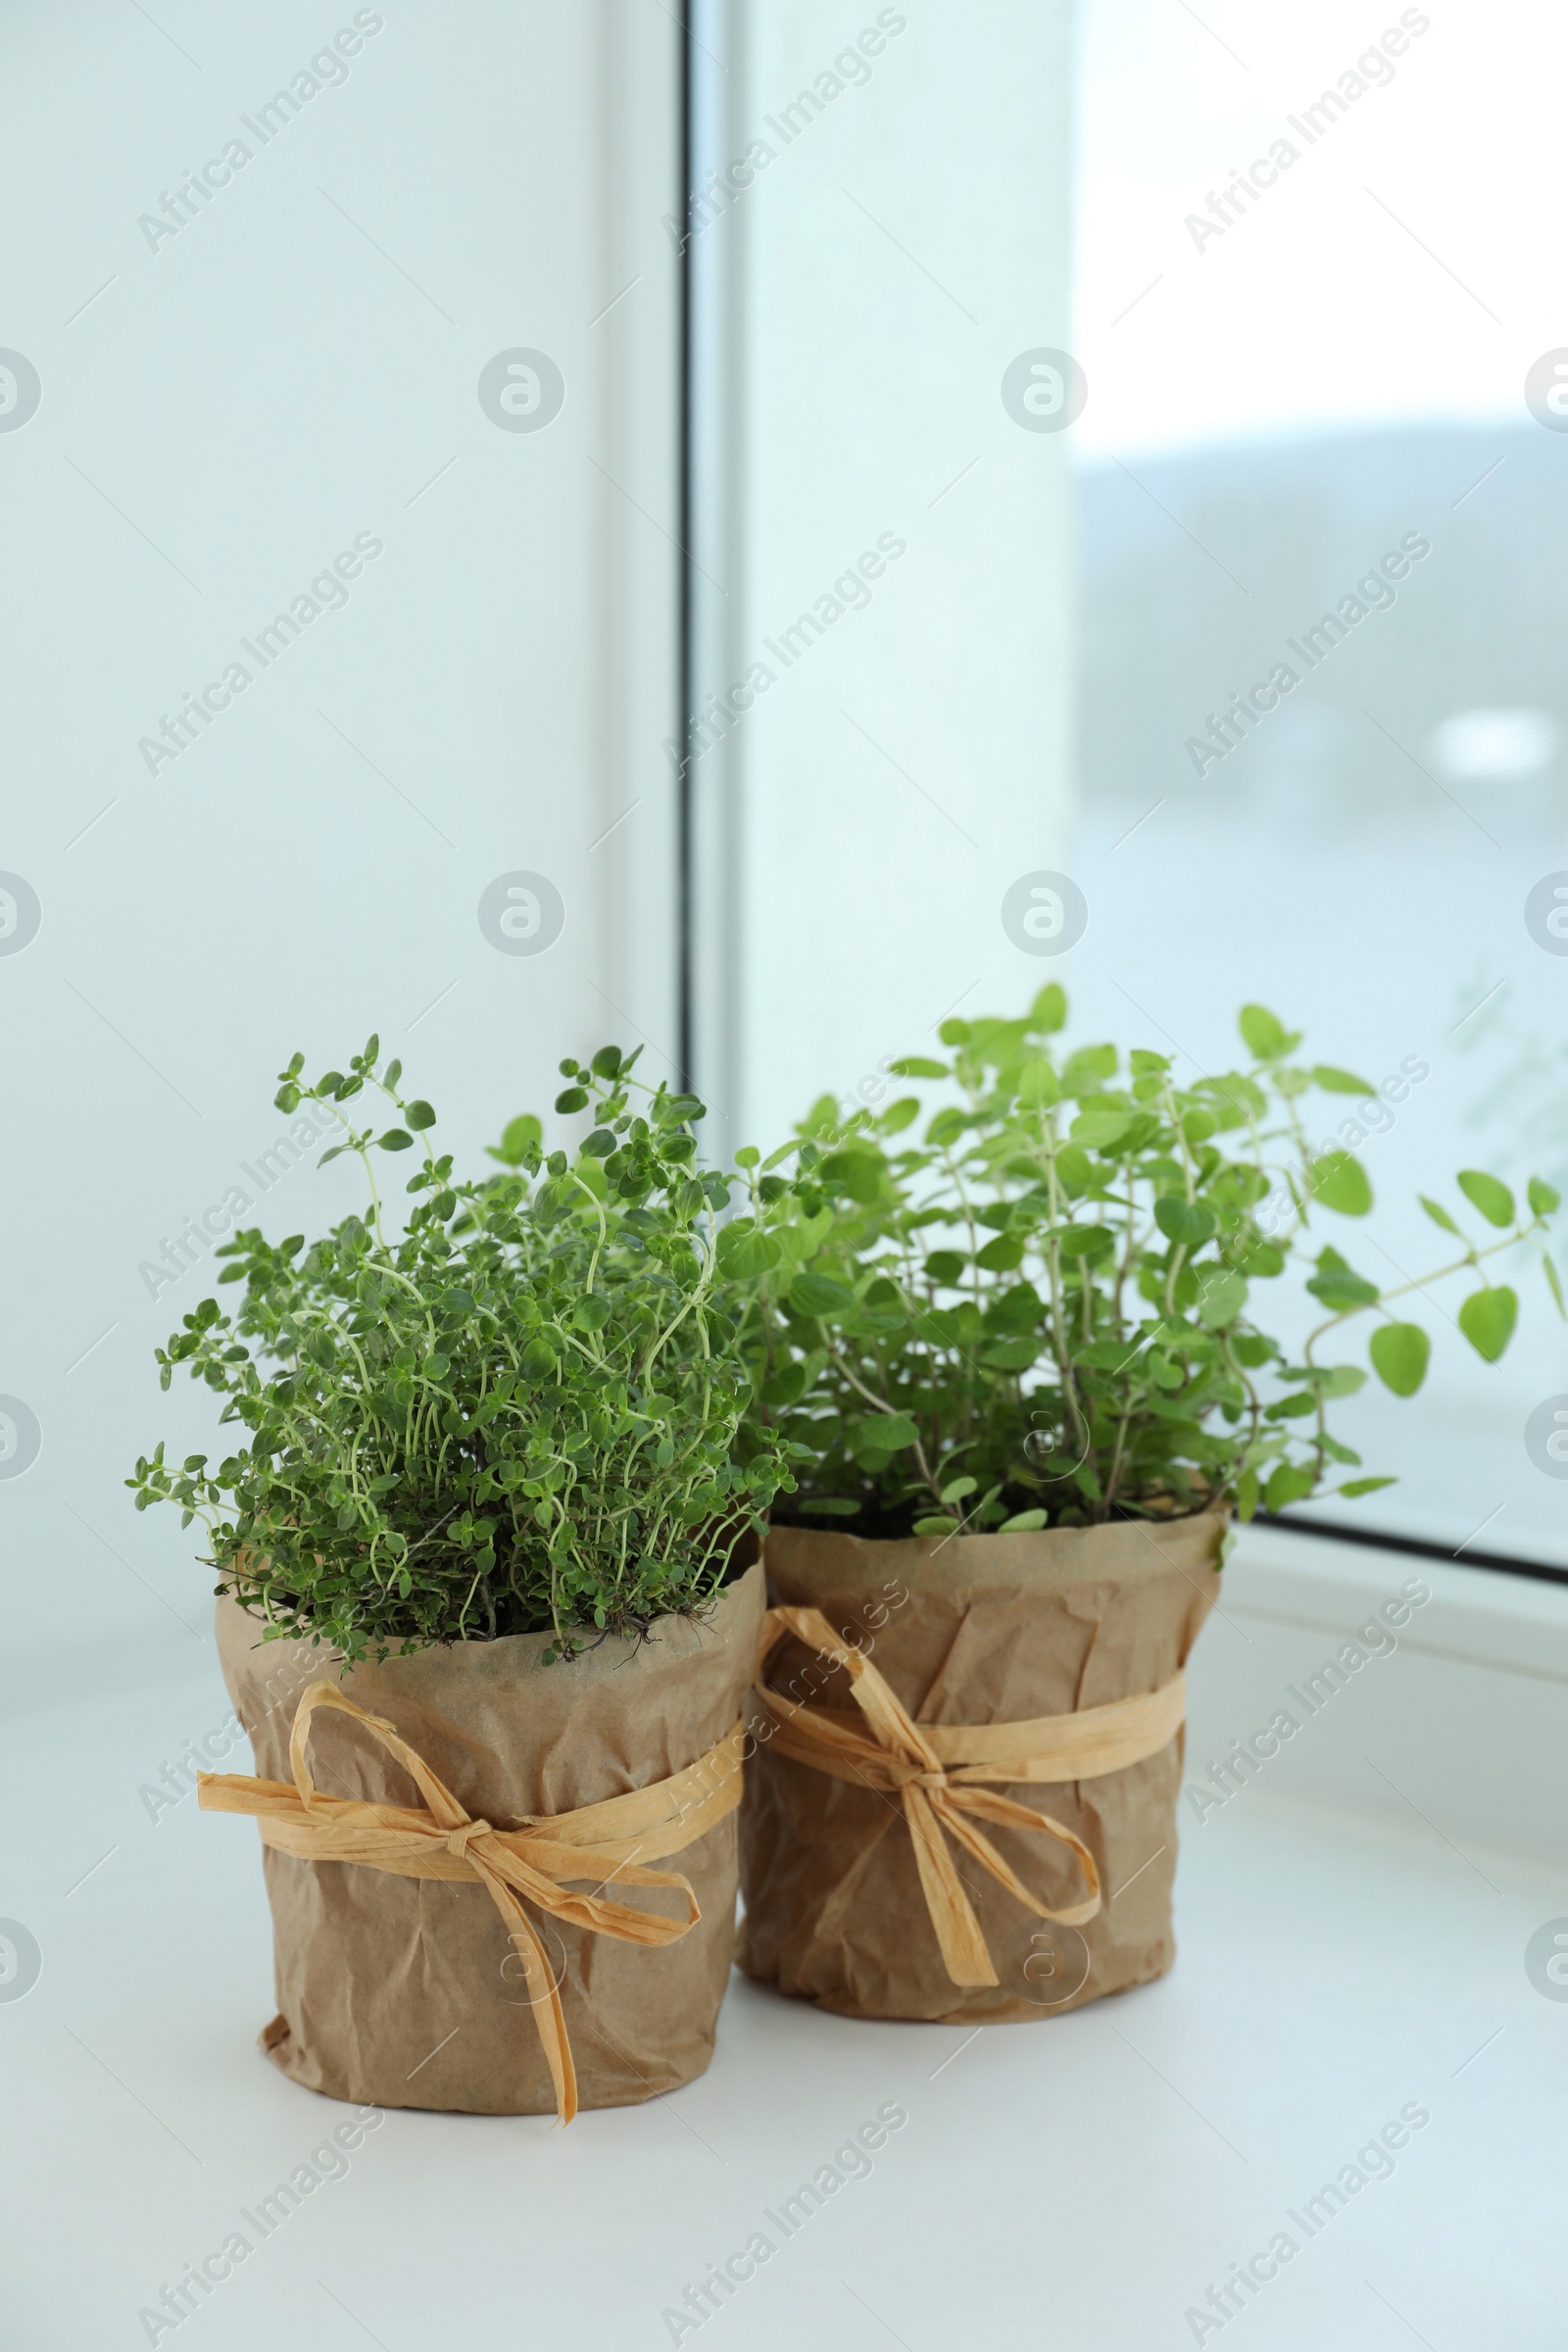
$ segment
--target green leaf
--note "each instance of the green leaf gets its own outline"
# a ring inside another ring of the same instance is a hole
[[[1246,1305],[1248,1295],[1248,1284],[1242,1275],[1233,1271],[1219,1271],[1205,1276],[1200,1282],[1198,1300],[1200,1321],[1206,1330],[1218,1330],[1233,1321]]]
[[[554,1107],[560,1113],[575,1112],[585,1107],[589,1099],[587,1091],[578,1085],[564,1090],[556,1097]]]
[[[1266,1509],[1275,1514],[1292,1502],[1304,1498],[1312,1493],[1317,1483],[1315,1474],[1312,1469],[1288,1463],[1280,1463],[1268,1478],[1263,1497]]]
[[[1087,1190],[1091,1181],[1092,1168],[1087,1152],[1080,1147],[1067,1143],[1058,1152],[1056,1157],[1056,1171],[1059,1182],[1070,1198],[1076,1198]]]
[[[1568,1320],[1568,1308],[1565,1304],[1562,1287],[1555,1264],[1548,1254],[1543,1257],[1543,1265],[1546,1280],[1561,1316]]]
[[[393,1128],[383,1133],[376,1141],[378,1148],[391,1152],[398,1152],[413,1148],[413,1137],[401,1128]]]
[[[1505,1228],[1513,1222],[1515,1214],[1514,1197],[1508,1187],[1499,1180],[1482,1171],[1467,1170],[1459,1172],[1456,1180],[1461,1191],[1486,1219],[1494,1227]]]
[[[436,1124],[436,1115],[431,1105],[423,1100],[418,1100],[407,1104],[404,1115],[406,1126],[416,1132],[423,1132]]]
[[[1036,1361],[1041,1351],[1041,1343],[1037,1338],[1019,1337],[995,1341],[986,1345],[977,1360],[984,1368],[1002,1371],[1022,1371]]]
[[[821,1177],[828,1186],[841,1189],[859,1204],[868,1204],[876,1200],[880,1192],[884,1167],[880,1154],[870,1150],[853,1148],[830,1152],[821,1162]]]
[[[832,1277],[807,1272],[795,1276],[788,1293],[790,1304],[804,1314],[819,1318],[843,1314],[855,1304],[854,1294],[846,1284]]]
[[[1264,1408],[1264,1417],[1271,1422],[1309,1416],[1317,1409],[1317,1398],[1311,1392],[1303,1392],[1276,1400]]]
[[[1060,985],[1054,982],[1049,984],[1040,991],[1031,1007],[1028,1026],[1035,1032],[1050,1034],[1060,1030],[1065,1024],[1067,1016],[1067,999]]]
[[[1417,1195],[1420,1204],[1432,1220],[1445,1230],[1460,1239],[1464,1238],[1460,1229],[1446,1209],[1425,1195]]]
[[[1357,1497],[1399,1482],[1393,1476],[1372,1476],[1346,1482],[1335,1492],[1348,1497]]]
[[[1089,1368],[1118,1373],[1129,1367],[1141,1351],[1143,1343],[1135,1339],[1103,1339],[1087,1344],[1076,1350],[1072,1360]]]
[[[1160,1231],[1173,1243],[1183,1244],[1190,1249],[1199,1247],[1215,1233],[1217,1224],[1214,1212],[1206,1203],[1172,1195],[1159,1199],[1154,1205],[1154,1220]]]
[[[966,1257],[952,1250],[940,1250],[930,1253],[924,1261],[924,1271],[928,1280],[937,1285],[950,1287],[956,1284],[963,1278],[967,1265]]]
[[[939,1535],[950,1538],[959,1533],[960,1521],[945,1516],[926,1516],[914,1520],[912,1532],[917,1536]]]
[[[1473,1293],[1459,1307],[1457,1320],[1461,1331],[1485,1361],[1494,1362],[1501,1357],[1513,1333],[1517,1316],[1517,1297],[1513,1290],[1505,1286],[1494,1286]]]
[[[1067,1095],[1094,1093],[1097,1084],[1113,1076],[1118,1066],[1118,1050],[1112,1043],[1080,1048],[1069,1057],[1061,1076],[1061,1091]]]
[[[796,1402],[806,1391],[808,1377],[806,1364],[797,1360],[781,1365],[761,1386],[760,1396],[763,1404],[772,1408],[785,1408]]]
[[[1365,1096],[1376,1096],[1377,1090],[1374,1086],[1357,1076],[1332,1065],[1316,1064],[1311,1074],[1318,1087],[1328,1092]]]
[[[1552,1186],[1533,1176],[1528,1182],[1527,1195],[1532,1212],[1539,1217],[1550,1216],[1560,1205],[1560,1195]]]
[[[1044,1311],[1042,1298],[1031,1283],[1024,1281],[1009,1287],[993,1298],[984,1310],[984,1327],[989,1337],[1017,1337],[1036,1332]]]
[[[1430,1354],[1430,1343],[1423,1329],[1415,1324],[1396,1322],[1380,1326],[1370,1337],[1368,1351],[1373,1367],[1388,1388],[1398,1396],[1411,1396],[1421,1388],[1426,1375]]]
[[[858,1450],[886,1456],[917,1444],[919,1437],[918,1427],[910,1417],[903,1413],[871,1414],[858,1426],[857,1437]]]
[[[914,1327],[919,1337],[930,1347],[941,1349],[951,1348],[957,1345],[959,1326],[956,1311],[949,1309],[922,1310],[914,1316]]]
[[[1058,1231],[1054,1237],[1060,1261],[1066,1265],[1085,1259],[1097,1260],[1112,1254],[1117,1238],[1110,1229],[1102,1225],[1074,1224]]]
[[[1046,1527],[1048,1516],[1046,1510],[1042,1508],[1029,1508],[1004,1520],[996,1532],[1001,1534],[1033,1532]]]
[[[1044,1055],[1033,1055],[1023,1063],[1018,1073],[1017,1086],[1018,1098],[1021,1102],[1038,1106],[1054,1104],[1059,1098],[1059,1084],[1055,1071]]]
[[[1375,1304],[1381,1295],[1376,1286],[1344,1266],[1319,1272],[1304,1285],[1309,1295],[1317,1298],[1336,1315],[1357,1307]]]
[[[490,1155],[505,1165],[514,1167],[521,1165],[530,1147],[537,1147],[542,1143],[543,1131],[541,1121],[532,1114],[521,1114],[510,1122],[504,1131],[500,1146],[487,1148]]]
[[[982,1269],[989,1272],[1014,1271],[1023,1261],[1024,1244],[1021,1236],[1014,1234],[1002,1234],[983,1246],[976,1255],[975,1263]]]
[[[906,1078],[942,1079],[952,1075],[950,1066],[929,1057],[910,1055],[895,1059],[888,1065],[892,1074]]]
[[[1273,1013],[1257,1004],[1243,1005],[1239,1017],[1239,1027],[1244,1043],[1258,1061],[1271,1061],[1282,1057],[1291,1051],[1294,1042]]]
[[[721,1227],[716,1247],[717,1268],[725,1279],[746,1279],[767,1271],[779,1262],[783,1253],[778,1240],[758,1227],[755,1221],[737,1219]]]
[[[1071,1141],[1087,1149],[1104,1152],[1111,1150],[1126,1137],[1138,1121],[1139,1113],[1113,1108],[1089,1107],[1074,1117],[1069,1133]]]
[[[847,1517],[858,1515],[862,1505],[858,1501],[843,1497],[802,1497],[797,1506],[802,1512],[817,1516],[832,1516]]]
[[[968,1114],[959,1105],[949,1105],[936,1113],[927,1127],[926,1140],[932,1147],[940,1149],[957,1140],[968,1123]]]
[[[1372,1188],[1364,1170],[1356,1159],[1347,1152],[1333,1151],[1312,1161],[1310,1173],[1311,1193],[1325,1206],[1339,1213],[1359,1216],[1367,1213],[1373,1205]]]
[[[612,1044],[598,1050],[593,1055],[591,1066],[594,1074],[612,1080],[618,1074],[621,1064],[621,1054],[619,1049]]]

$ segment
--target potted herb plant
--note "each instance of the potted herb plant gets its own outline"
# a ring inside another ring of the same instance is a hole
[[[1538,1239],[1558,1196],[1536,1180],[1523,1209],[1493,1175],[1463,1172],[1454,1208],[1423,1200],[1451,1246],[1439,1271],[1387,1287],[1335,1246],[1372,1209],[1371,1184],[1351,1151],[1308,1145],[1303,1095],[1372,1096],[1365,1080],[1299,1058],[1300,1038],[1256,1004],[1240,1015],[1247,1067],[1180,1085],[1166,1055],[1102,1044],[1060,1051],[1066,1000],[1051,986],[1022,1020],[947,1021],[948,1060],[911,1056],[892,1069],[947,1093],[917,1142],[918,1095],[846,1116],[825,1097],[787,1152],[748,1169],[753,1210],[728,1240],[755,1286],[747,1332],[759,1390],[748,1442],[787,1445],[799,1483],[776,1503],[764,1552],[773,1596],[742,1821],[743,1968],[848,2015],[974,2021],[1035,2018],[1154,1977],[1169,1967],[1184,1666],[1216,1593],[1231,1517],[1385,1486],[1329,1428],[1334,1406],[1367,1378],[1341,1346],[1364,1325],[1372,1370],[1400,1397],[1421,1387],[1430,1348],[1408,1305],[1445,1273],[1469,1278],[1457,1324],[1489,1363],[1508,1345],[1519,1301],[1494,1265]],[[1255,1318],[1260,1285],[1299,1273],[1319,1318],[1303,1344],[1287,1349]]]
[[[205,1524],[218,1578],[218,1637],[228,1692],[254,1742],[259,1777],[204,1776],[202,1804],[259,1816],[274,1929],[278,2015],[262,2037],[273,2062],[298,2082],[354,2102],[509,2113],[632,2103],[678,2085],[707,2066],[733,1943],[741,1696],[751,1675],[763,1596],[754,1536],[785,1472],[778,1441],[757,1432],[740,1468],[733,1444],[750,1392],[716,1259],[722,1180],[697,1171],[694,1097],[643,1089],[615,1047],[564,1063],[558,1112],[597,1114],[580,1153],[545,1152],[538,1119],[514,1120],[485,1178],[461,1181],[430,1137],[436,1119],[370,1039],[363,1054],[308,1085],[299,1054],[283,1074],[278,1108],[321,1105],[365,1167],[369,1205],[313,1243],[239,1232],[225,1247],[237,1309],[205,1299],[158,1356],[165,1389],[179,1366],[218,1392],[237,1446],[223,1460],[142,1458],[131,1481],[138,1507],[169,1499]],[[383,1207],[374,1171],[422,1145],[400,1230]],[[356,1123],[378,1097],[391,1123]]]

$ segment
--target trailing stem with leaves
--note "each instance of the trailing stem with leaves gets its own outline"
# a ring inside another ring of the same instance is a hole
[[[939,1033],[951,1058],[909,1057],[891,1065],[897,1076],[944,1090],[917,1142],[918,1094],[846,1115],[824,1096],[786,1150],[746,1169],[752,1208],[720,1237],[726,1263],[753,1285],[745,1335],[758,1386],[748,1444],[788,1443],[798,1481],[774,1516],[843,1524],[872,1537],[1077,1526],[1123,1516],[1166,1518],[1232,1502],[1243,1519],[1331,1492],[1352,1497],[1393,1482],[1374,1475],[1325,1482],[1361,1461],[1328,1427],[1332,1405],[1363,1386],[1366,1370],[1338,1353],[1353,1323],[1366,1325],[1371,1369],[1399,1397],[1421,1388],[1431,1348],[1406,1302],[1447,1275],[1468,1278],[1458,1327],[1487,1363],[1500,1357],[1514,1329],[1519,1298],[1496,1271],[1539,1242],[1559,1196],[1534,1179],[1524,1210],[1495,1176],[1461,1171],[1455,1211],[1423,1196],[1425,1210],[1454,1243],[1447,1264],[1386,1288],[1356,1269],[1329,1237],[1372,1210],[1372,1186],[1350,1151],[1313,1151],[1299,1115],[1304,1095],[1370,1096],[1377,1090],[1348,1071],[1298,1058],[1301,1040],[1258,1004],[1239,1016],[1248,1066],[1180,1085],[1167,1055],[1102,1043],[1064,1051],[1065,996],[1051,985],[1022,1019],[947,1020]],[[1296,1271],[1324,1315],[1298,1351],[1288,1351],[1253,1319],[1260,1287]],[[1543,1250],[1544,1274],[1562,1312],[1556,1270]]]
[[[359,1154],[369,1203],[316,1242],[239,1232],[218,1252],[233,1260],[219,1280],[244,1287],[232,1313],[206,1298],[158,1355],[165,1390],[179,1366],[220,1395],[238,1448],[215,1466],[201,1453],[173,1467],[161,1445],[128,1481],[139,1507],[170,1499],[207,1527],[220,1587],[267,1621],[268,1636],[314,1636],[355,1658],[548,1629],[552,1657],[608,1633],[638,1633],[661,1613],[698,1610],[718,1589],[737,1534],[761,1525],[786,1469],[779,1440],[758,1431],[741,1467],[734,1445],[750,1394],[734,1322],[718,1295],[717,1241],[726,1184],[697,1167],[696,1098],[643,1087],[616,1047],[563,1064],[559,1113],[594,1112],[596,1124],[578,1153],[544,1152],[541,1122],[526,1114],[507,1127],[490,1176],[463,1181],[433,1146],[431,1105],[403,1096],[399,1062],[382,1065],[375,1037],[346,1066],[307,1083],[298,1054],[281,1076],[278,1108],[320,1103],[343,1129],[321,1158]],[[403,1231],[390,1234],[375,1171],[419,1146]],[[392,1123],[354,1123],[378,1097]]]

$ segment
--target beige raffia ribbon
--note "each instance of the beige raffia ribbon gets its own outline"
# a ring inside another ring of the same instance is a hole
[[[839,1637],[819,1610],[777,1606],[764,1619],[755,1695],[772,1722],[767,1743],[773,1752],[839,1779],[873,1788],[899,1801],[909,1829],[921,1884],[948,1974],[956,1985],[994,1985],[1000,1983],[976,1917],[943,1836],[944,1830],[1036,1917],[1078,1926],[1094,1918],[1102,1906],[1099,1873],[1089,1847],[1061,1823],[976,1783],[1069,1783],[1108,1774],[1157,1752],[1173,1738],[1185,1715],[1185,1674],[1153,1692],[1070,1714],[974,1727],[915,1724],[868,1657]],[[1053,1837],[1075,1854],[1089,1889],[1087,1898],[1066,1908],[1052,1910],[1034,1896],[975,1824],[976,1819]],[[766,1687],[762,1674],[771,1651],[787,1633],[848,1673],[859,1715],[794,1702]]]
[[[518,1894],[561,1921],[649,1948],[666,1945],[687,1934],[702,1914],[685,1877],[636,1867],[633,1855],[661,1859],[685,1847],[738,1806],[741,1787],[741,1723],[683,1771],[654,1785],[568,1813],[530,1817],[512,1831],[473,1818],[389,1722],[368,1713],[327,1682],[316,1682],[301,1696],[289,1740],[293,1785],[241,1775],[199,1774],[199,1805],[204,1809],[256,1815],[265,1845],[309,1861],[353,1863],[411,1878],[480,1882],[492,1896],[522,1962],[527,1993],[551,2074],[561,2123],[569,2123],[578,2111],[575,2074],[560,1994],[539,1936],[517,1899]],[[412,1776],[425,1800],[424,1809],[335,1797],[317,1790],[306,1756],[313,1714],[321,1707],[342,1711],[368,1730]],[[687,1917],[673,1919],[566,1889],[564,1881],[591,1881],[597,1888],[613,1879],[623,1886],[679,1889],[686,1897]]]

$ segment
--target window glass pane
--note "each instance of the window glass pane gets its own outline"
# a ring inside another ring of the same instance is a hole
[[[1076,428],[1081,536],[1080,795],[1073,869],[1091,902],[1093,929],[1066,976],[1093,1024],[1178,1050],[1185,1074],[1235,1066],[1237,1004],[1257,999],[1307,1034],[1311,1055],[1361,1073],[1380,1097],[1307,1096],[1311,1134],[1353,1144],[1377,1194],[1376,1230],[1324,1214],[1321,1233],[1376,1281],[1422,1280],[1456,1250],[1414,1201],[1427,1191],[1484,1241],[1498,1238],[1455,1191],[1456,1169],[1490,1168],[1520,1192],[1533,1172],[1568,1191],[1568,852],[1562,649],[1568,617],[1568,371],[1556,182],[1568,24],[1533,1],[1464,13],[1216,4],[1196,15],[1158,0],[1088,0],[1081,14],[1076,350],[1090,392]],[[1341,1433],[1398,1485],[1321,1515],[1561,1561],[1564,1492],[1535,1414],[1568,1387],[1568,1347],[1533,1245],[1488,1263],[1521,1297],[1519,1330],[1499,1364],[1484,1365],[1453,1320],[1475,1276],[1410,1294],[1433,1342],[1432,1375],[1417,1402],[1399,1402],[1376,1384],[1340,1409]],[[1347,1328],[1342,1359],[1365,1364],[1366,1323]]]

